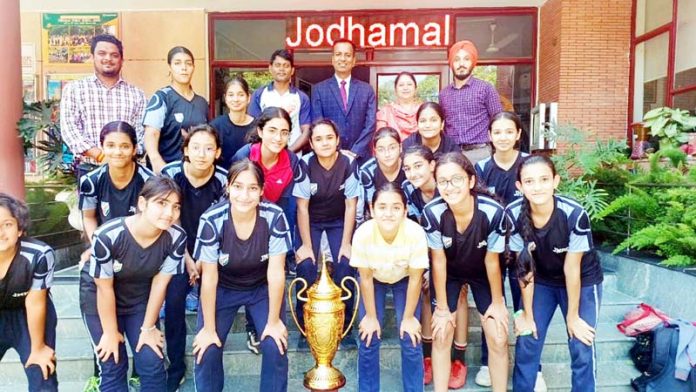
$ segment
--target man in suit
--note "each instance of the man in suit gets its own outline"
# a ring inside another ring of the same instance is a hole
[[[351,73],[356,62],[355,45],[352,41],[345,39],[338,39],[333,44],[332,62],[335,72],[334,76],[323,81],[312,87],[312,120],[323,118],[332,120],[338,125],[341,141],[341,148],[351,152],[361,164],[371,157],[370,142],[375,129],[376,115],[376,100],[374,91],[369,84],[359,80],[351,78]]]

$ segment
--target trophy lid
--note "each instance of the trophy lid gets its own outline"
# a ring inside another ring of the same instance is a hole
[[[327,267],[324,253],[322,251],[322,256],[321,260],[322,266],[319,279],[307,290],[307,295],[309,298],[320,299],[329,299],[340,298],[341,294],[341,289],[335,284],[327,270]]]

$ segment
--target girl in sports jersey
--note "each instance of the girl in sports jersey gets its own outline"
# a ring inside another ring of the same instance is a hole
[[[162,334],[158,328],[158,314],[164,300],[168,283],[173,275],[182,272],[186,240],[186,234],[182,228],[174,224],[179,217],[181,196],[179,188],[171,178],[156,176],[147,181],[138,198],[138,213],[133,216],[117,218],[107,222],[95,230],[90,260],[82,269],[80,279],[80,304],[83,318],[91,337],[100,367],[99,389],[103,392],[128,390],[127,379],[128,361],[125,343],[126,338],[133,354],[134,365],[140,375],[141,391],[167,391],[167,378],[162,349],[164,345]]]
[[[49,293],[52,283],[55,263],[53,250],[47,245],[26,235],[30,220],[28,208],[24,203],[4,193],[0,193],[0,361],[9,348],[15,348],[28,378],[28,391],[57,391],[55,344],[57,319],[55,309]]]
[[[403,141],[403,148],[405,149],[413,145],[423,145],[430,149],[436,157],[448,152],[461,151],[461,148],[445,135],[444,130],[444,114],[440,104],[433,102],[426,102],[421,104],[416,113],[418,132],[412,134]]]
[[[435,159],[431,150],[423,145],[416,144],[405,149],[403,153],[403,169],[407,180],[403,182],[402,187],[407,200],[408,217],[420,224],[423,210],[426,204],[439,195],[434,175]],[[423,352],[424,384],[429,385],[432,381],[432,363],[431,359],[432,347],[432,332],[431,325],[432,317],[429,275],[426,271],[423,281],[421,317]]]
[[[246,158],[259,164],[263,171],[266,182],[263,188],[263,198],[267,201],[274,203],[282,209],[288,221],[290,233],[294,243],[296,216],[296,201],[292,194],[294,185],[306,180],[299,157],[287,148],[292,124],[290,116],[284,109],[276,107],[266,107],[256,121],[256,128],[247,135],[248,144],[241,148],[232,159],[233,163]],[[258,340],[254,333],[258,330],[251,321],[250,317],[247,317],[247,347],[253,352],[258,353]],[[295,274],[295,257],[292,253],[286,260],[286,268],[289,274]],[[290,253],[294,252],[291,247]]]
[[[234,75],[227,81],[224,91],[224,101],[230,113],[222,114],[211,121],[210,125],[214,127],[218,132],[221,142],[220,146],[222,151],[218,164],[226,170],[232,165],[232,158],[240,148],[242,148],[246,143],[245,139],[247,134],[255,128],[254,119],[251,115],[247,114],[247,110],[250,100],[250,90],[247,82],[241,75]]]
[[[491,140],[493,155],[479,162],[475,165],[477,176],[483,186],[487,187],[488,191],[496,195],[503,204],[507,205],[522,195],[515,186],[517,170],[522,159],[528,155],[520,151],[518,147],[522,131],[522,123],[519,117],[511,112],[503,111],[492,117],[489,126],[489,136]],[[521,307],[521,294],[517,274],[514,270],[514,263],[503,263],[503,277],[507,274],[512,296],[514,312],[518,311]],[[481,386],[487,387],[491,385],[488,364],[488,349],[484,338],[482,342],[481,366],[475,378],[475,382]],[[545,382],[540,372],[535,390],[545,390]]]
[[[531,391],[534,387],[546,334],[556,308],[560,307],[566,321],[571,362],[573,391],[594,391],[596,387],[596,355],[594,342],[602,291],[603,272],[593,245],[590,222],[587,212],[574,200],[554,194],[560,180],[551,159],[540,155],[532,155],[524,159],[519,166],[516,186],[525,195],[507,206],[506,212],[513,222],[515,228],[510,239],[510,249],[519,253],[517,260],[517,270],[521,280],[523,311],[515,321],[515,332],[517,336],[513,385],[514,391]]]
[[[508,314],[503,295],[500,262],[500,255],[505,249],[505,218],[503,207],[485,193],[477,183],[474,167],[459,151],[442,155],[438,160],[435,169],[435,176],[441,197],[435,199],[426,205],[423,212],[423,222],[428,238],[432,261],[431,292],[435,296],[432,326],[433,330],[433,347],[432,360],[435,392],[448,390],[450,363],[450,351],[454,333],[455,313],[462,285],[468,284],[471,288],[490,350],[490,363],[493,391],[506,391],[508,369],[507,346]]]
[[[363,192],[358,209],[358,220],[361,222],[369,219],[369,204],[376,189],[380,187],[387,182],[393,182],[400,186],[406,178],[402,169],[401,154],[401,139],[398,131],[390,127],[383,127],[376,131],[372,140],[372,145],[375,156],[363,164],[360,169],[360,181],[363,188]]]
[[[167,61],[171,78],[170,85],[157,90],[150,100],[143,115],[143,124],[145,128],[144,145],[147,154],[149,165],[155,173],[159,174],[166,163],[182,159],[182,148],[185,131],[192,126],[208,122],[208,103],[203,97],[195,93],[191,83],[195,69],[193,53],[183,46],[175,46],[167,53]]]
[[[137,148],[137,139],[135,130],[128,122],[114,121],[105,125],[100,134],[100,142],[107,163],[83,176],[80,181],[79,207],[82,211],[84,231],[87,238],[91,239],[95,230],[106,221],[116,218],[135,214],[138,196],[144,184],[153,174],[150,170],[138,164],[135,160]]]
[[[285,277],[284,268],[285,256],[291,245],[287,222],[282,211],[277,205],[261,201],[264,193],[264,173],[259,165],[246,158],[231,165],[228,178],[228,199],[212,207],[201,216],[194,255],[194,259],[202,262],[202,277],[198,323],[198,332],[193,343],[193,353],[196,357],[195,374],[196,389],[203,391],[222,391],[224,386],[223,347],[240,306],[245,306],[250,312],[254,322],[261,332],[261,350],[263,354],[259,390],[264,392],[287,391],[288,359],[285,353],[288,334],[284,321],[284,298]]]
[[[345,276],[354,276],[354,271],[349,264],[351,256],[351,240],[355,223],[357,197],[361,194],[357,174],[357,163],[351,156],[344,153],[338,148],[340,140],[337,127],[331,120],[323,119],[312,124],[309,135],[312,152],[303,156],[301,162],[309,180],[296,185],[292,194],[297,197],[298,213],[298,226],[302,245],[296,250],[297,274],[311,284],[317,279],[317,262],[321,249],[321,237],[325,232],[327,238],[333,261],[333,279],[340,283]],[[296,306],[298,318],[303,327],[303,301],[298,300]],[[350,322],[353,308],[353,301],[348,301],[345,313],[346,323]]]
[[[174,275],[168,286],[165,304],[165,334],[168,348],[167,355],[169,359],[168,376],[168,391],[175,391],[183,380],[186,368],[185,361],[186,333],[185,310],[193,305],[193,311],[197,310],[197,292],[187,301],[187,293],[199,278],[199,271],[192,257],[200,217],[209,207],[218,202],[224,195],[227,183],[227,170],[213,164],[221,153],[218,134],[211,126],[203,124],[190,128],[184,140],[184,160],[171,162],[162,168],[162,174],[173,179],[182,191],[182,207],[180,217],[181,225],[187,235],[187,245],[184,257],[186,267],[183,273]]]
[[[400,339],[403,390],[408,392],[423,391],[423,369],[421,339],[420,306],[421,279],[429,264],[426,236],[419,224],[407,218],[406,197],[398,185],[388,182],[376,189],[370,204],[372,218],[357,229],[353,239],[353,257],[349,264],[359,270],[359,281],[362,296],[359,308],[359,323],[360,341],[358,355],[358,379],[360,392],[380,391],[380,375],[379,354],[387,291],[392,290]]]
[[[147,180],[154,175],[151,171],[136,162],[137,146],[137,138],[135,129],[129,123],[118,121],[106,123],[100,134],[100,142],[107,163],[81,177],[79,193],[79,207],[82,211],[84,232],[87,239],[91,242],[95,230],[105,222],[112,219],[136,214],[138,196]],[[99,368],[96,356],[94,362],[94,374],[87,384],[93,386],[99,382]],[[81,267],[90,258],[91,246],[82,254],[80,262]],[[137,371],[132,376],[137,378]]]

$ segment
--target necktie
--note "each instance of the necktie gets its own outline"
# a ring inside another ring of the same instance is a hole
[[[341,80],[340,84],[341,86],[340,91],[344,110],[347,110],[347,99],[346,82],[345,80]]]

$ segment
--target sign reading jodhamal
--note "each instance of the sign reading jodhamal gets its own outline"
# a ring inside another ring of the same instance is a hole
[[[49,64],[82,64],[88,62],[90,58],[90,41],[94,35],[105,34],[118,35],[118,13],[106,13],[104,14],[43,14],[43,58]]]

